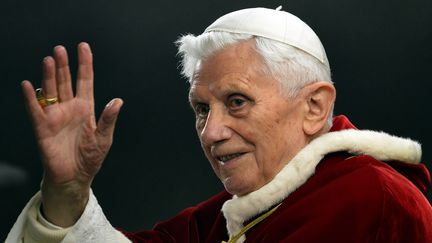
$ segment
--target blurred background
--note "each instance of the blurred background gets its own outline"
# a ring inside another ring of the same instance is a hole
[[[259,6],[273,8],[283,5],[283,9],[297,15],[314,29],[325,45],[332,68],[334,81],[338,91],[335,113],[347,115],[358,128],[379,130],[420,141],[423,146],[423,160],[429,167],[432,160],[432,129],[430,125],[430,104],[432,53],[432,1],[428,0],[320,0],[261,1],[253,0],[227,0],[141,1],[135,0],[113,1],[94,0],[90,1],[37,1],[8,0],[0,2],[0,80],[1,84],[0,155],[0,240],[4,239],[26,202],[38,190],[42,171],[33,133],[23,103],[19,83],[24,79],[31,80],[36,87],[40,86],[42,57],[50,55],[54,45],[63,44],[69,51],[73,71],[76,67],[76,45],[83,40],[89,42],[93,50],[95,62],[95,90],[97,115],[112,97],[122,97],[125,102],[118,123],[113,147],[94,183],[93,189],[112,225],[132,231],[151,227],[156,221],[169,218],[185,207],[191,206],[222,190],[222,186],[214,174],[202,152],[194,130],[194,117],[187,100],[188,86],[186,80],[180,77],[174,41],[182,34],[190,33],[199,34],[214,20],[225,13],[242,8]]]

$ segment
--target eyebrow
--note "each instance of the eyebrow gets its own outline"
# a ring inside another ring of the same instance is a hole
[[[250,89],[251,85],[251,83],[248,79],[244,80],[239,79],[241,80],[237,80],[234,82],[229,83],[225,85],[221,89],[222,95],[226,95],[230,93],[236,93],[240,91],[244,91],[246,89]],[[202,102],[196,94],[195,88],[193,88],[197,86],[192,85],[189,90],[188,99],[190,104],[198,103]]]
[[[198,70],[197,72],[194,72],[191,77],[192,83],[200,77]]]
[[[199,99],[197,98],[195,90],[191,87],[190,91],[189,89],[188,100],[190,105],[195,104],[193,103],[198,103]]]
[[[245,92],[248,90],[250,90],[250,83],[248,82],[241,81],[237,80],[237,82],[231,83],[228,84],[223,87],[222,92],[223,95],[226,95],[230,93]]]

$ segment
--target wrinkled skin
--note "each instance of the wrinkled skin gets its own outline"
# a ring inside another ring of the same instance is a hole
[[[57,225],[66,227],[74,224],[83,211],[88,200],[90,187],[93,179],[101,167],[102,163],[110,148],[116,120],[123,102],[121,99],[113,99],[106,107],[96,124],[94,109],[92,54],[88,43],[82,43],[78,46],[79,66],[78,64],[76,95],[73,91],[66,49],[61,46],[54,47],[54,55],[43,59],[43,76],[42,85],[44,96],[48,98],[58,97],[61,102],[44,107],[37,102],[33,85],[28,81],[22,82],[22,87],[28,112],[32,121],[43,164],[44,172],[42,191],[43,213],[48,220]]]
[[[262,73],[261,68],[263,64],[258,54],[253,49],[255,43],[251,41],[229,47],[218,52],[203,63],[191,87],[190,94],[190,102],[196,113],[196,128],[202,147],[216,174],[220,179],[229,193],[239,195],[243,195],[258,189],[269,182],[307,142],[307,137],[303,131],[303,115],[304,109],[301,95],[295,98],[289,98],[281,92],[279,82],[273,78]],[[222,156],[238,156],[231,159]]]

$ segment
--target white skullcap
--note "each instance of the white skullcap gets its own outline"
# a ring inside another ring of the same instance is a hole
[[[215,31],[246,34],[263,37],[281,42],[295,47],[302,50],[316,58],[321,62],[327,65],[327,59],[324,47],[315,32],[305,23],[297,17],[285,11],[280,11],[281,6],[275,10],[264,8],[252,8],[235,11],[227,14],[219,18],[205,29],[204,33]]]

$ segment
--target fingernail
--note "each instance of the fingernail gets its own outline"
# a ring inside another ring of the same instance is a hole
[[[92,51],[89,44],[85,42],[81,42],[79,45],[80,48],[88,49],[87,50],[91,55],[92,53]]]
[[[44,63],[49,63],[51,61],[52,57],[50,56],[46,56],[43,60]]]
[[[81,42],[79,45],[82,47],[87,47],[88,48],[89,47],[88,43],[84,42]]]
[[[58,45],[54,47],[54,50],[59,50],[63,48],[63,46],[62,45]]]
[[[115,99],[111,100],[106,106],[106,108],[108,108],[112,106],[115,101]]]

